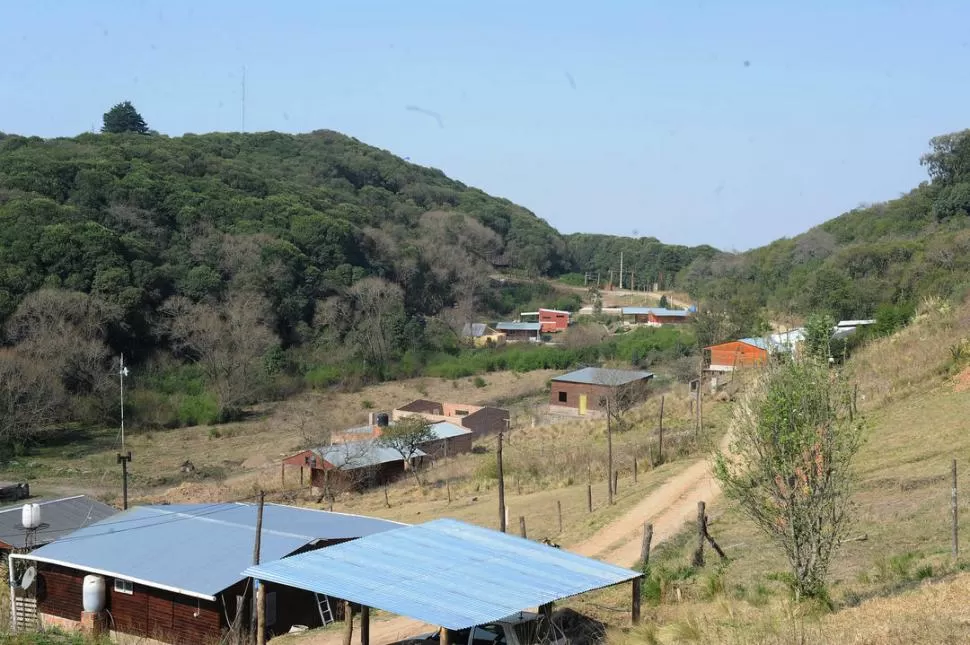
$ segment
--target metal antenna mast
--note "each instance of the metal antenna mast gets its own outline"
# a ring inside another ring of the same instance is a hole
[[[123,453],[125,450],[125,436],[124,413],[124,379],[129,373],[124,363],[124,356],[122,352],[120,359],[119,375],[120,389],[120,400],[121,410],[120,414],[121,422],[121,449]]]

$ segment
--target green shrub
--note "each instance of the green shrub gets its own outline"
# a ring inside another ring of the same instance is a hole
[[[485,379],[480,376],[476,376],[473,380],[473,385],[477,388],[483,388],[487,386]]]
[[[221,419],[221,411],[214,395],[207,393],[196,395],[184,396],[179,399],[177,410],[177,416],[180,426],[210,425],[219,423]]]
[[[307,386],[313,389],[323,389],[338,384],[342,378],[342,371],[339,365],[320,365],[307,372],[304,377],[304,381]]]

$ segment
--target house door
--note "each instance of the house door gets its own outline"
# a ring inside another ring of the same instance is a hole
[[[586,415],[587,405],[587,394],[580,394],[579,401],[579,415]]]

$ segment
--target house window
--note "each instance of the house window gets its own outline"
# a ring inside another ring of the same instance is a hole
[[[131,581],[119,579],[114,579],[114,591],[120,593],[129,594],[133,594],[133,584]]]
[[[567,402],[567,392],[563,391],[558,392],[558,400],[563,403]]]

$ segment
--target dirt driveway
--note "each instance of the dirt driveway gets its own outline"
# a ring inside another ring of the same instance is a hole
[[[653,546],[657,545],[677,533],[685,522],[696,516],[697,502],[702,500],[709,503],[721,492],[711,473],[710,462],[707,458],[698,461],[651,493],[627,513],[605,526],[586,541],[567,547],[573,552],[624,567],[631,567],[639,559],[644,522],[653,523]],[[424,632],[434,631],[436,627],[405,617],[393,617],[386,620],[372,620],[369,639],[373,645],[384,645]],[[303,637],[293,641],[302,645],[337,645],[342,643],[342,629],[332,629]],[[355,624],[354,642],[358,641],[358,628]],[[727,447],[725,438],[721,448]]]

